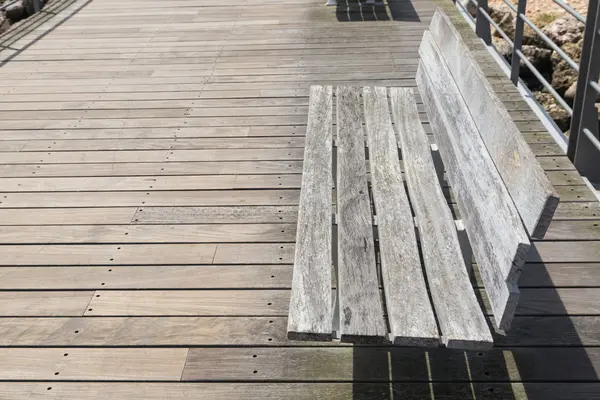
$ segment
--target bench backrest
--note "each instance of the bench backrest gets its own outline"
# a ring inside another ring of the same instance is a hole
[[[487,292],[497,329],[501,331],[509,329],[519,296],[517,281],[530,246],[529,240],[518,211],[493,160],[475,120],[463,96],[463,92],[455,80],[446,62],[445,55],[430,32],[426,32],[419,50],[421,59],[417,75],[417,82],[446,170],[459,209]],[[440,11],[436,11],[436,20],[440,21]]]
[[[502,102],[496,94],[459,33],[445,13],[438,9],[435,13],[429,28],[432,36],[463,98],[486,147],[517,209],[529,235],[534,238],[543,238],[556,209],[559,200],[554,188],[512,119]]]

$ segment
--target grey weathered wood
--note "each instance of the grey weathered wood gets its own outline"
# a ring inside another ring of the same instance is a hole
[[[420,49],[422,60],[417,75],[417,82],[433,127],[435,137],[445,164],[447,174],[467,230],[476,259],[481,269],[484,282],[492,307],[498,330],[505,330],[509,328],[518,297],[517,280],[529,249],[529,240],[514,204],[484,144],[456,85],[430,33],[426,31]]]
[[[373,237],[372,215],[367,182],[365,146],[359,88],[337,87],[337,184],[338,260],[337,264],[338,278],[338,294],[340,314],[340,331],[342,340],[379,342],[385,338],[387,331],[383,315],[383,309],[380,297]]]
[[[309,112],[306,136],[306,145],[298,219],[294,268],[288,325],[288,337],[292,339],[309,339],[326,340],[331,338],[332,330],[332,298],[331,294],[332,242],[332,187],[333,183],[332,170],[332,87],[311,86]]]
[[[472,348],[491,347],[494,342],[474,292],[468,275],[454,221],[437,180],[429,143],[421,124],[415,102],[414,93],[411,89],[391,88],[390,93],[393,117],[400,141],[406,180],[411,201],[416,217],[425,269],[437,318],[440,325],[442,341],[447,347]],[[419,329],[435,329],[435,321],[432,314],[418,313],[415,309],[415,317],[420,319]]]
[[[474,122],[488,151],[514,202],[528,233],[535,238],[543,238],[559,202],[558,196],[551,183],[503,104],[491,86],[477,62],[471,54],[463,39],[448,17],[442,10],[437,9],[429,28],[452,75],[468,107]]]
[[[402,180],[397,141],[392,127],[387,98],[386,88],[366,86],[363,90],[365,120],[369,146],[370,167],[374,204],[377,216],[381,265],[381,272],[391,333],[390,338],[394,343],[403,344],[433,345],[439,343],[439,337],[424,278],[415,235],[414,221]]]

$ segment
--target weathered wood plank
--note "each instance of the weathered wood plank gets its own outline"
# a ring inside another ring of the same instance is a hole
[[[279,205],[284,206],[297,206],[299,202],[300,189],[291,190],[228,190],[198,191],[194,190],[184,191],[153,191],[145,192],[141,191],[103,192],[38,192],[34,193],[0,192],[0,208],[32,208],[47,207],[50,203],[55,207],[123,207],[140,206],[157,207],[161,206],[176,207],[192,207],[259,206]]]
[[[0,185],[6,192],[85,191],[117,191],[124,190],[133,191],[138,190],[143,191],[170,190],[253,189],[299,188],[301,178],[299,174],[283,174],[279,175],[205,175],[183,176],[154,176],[138,177],[134,176],[116,177],[71,177],[65,178],[57,177],[37,178],[31,177],[26,179],[20,178],[0,178]]]
[[[133,225],[93,225],[3,226],[0,230],[0,243],[5,244],[29,243],[34,244],[83,243],[168,243],[172,242],[181,243],[203,243],[236,242],[254,243],[267,242],[294,242],[296,233],[296,226],[292,224],[225,224],[220,223],[216,224]]]
[[[535,238],[543,238],[559,201],[558,196],[543,170],[537,161],[531,149],[524,139],[501,101],[497,96],[461,36],[448,17],[442,10],[437,10],[429,27],[432,36],[437,44],[441,54],[468,108],[481,137],[514,203],[529,234]]]
[[[148,316],[161,315],[223,316],[227,315],[284,316],[288,310],[289,290],[227,290],[223,291],[209,290],[170,290],[114,291],[97,291],[85,312],[84,316],[129,316],[144,315]]]
[[[208,223],[221,224],[229,223],[233,224],[248,223],[289,223],[297,221],[298,211],[298,207],[294,206],[238,206],[234,207],[147,207],[139,208],[132,219],[133,223],[140,224],[175,224],[179,225],[188,224],[204,224]]]
[[[364,87],[363,91],[365,123],[369,147],[369,156],[373,196],[377,219],[382,278],[391,333],[391,340],[404,344],[415,344],[433,345],[439,338],[428,295],[417,246],[414,223],[401,174],[397,142],[392,126],[385,88]]]
[[[593,382],[589,383],[529,383],[524,384],[498,383],[393,383],[316,383],[222,383],[218,382],[204,383],[182,383],[118,382],[53,382],[49,385],[43,382],[0,382],[0,393],[8,398],[48,399],[48,386],[63,399],[75,399],[102,400],[109,398],[116,400],[161,400],[169,396],[176,398],[231,398],[242,400],[253,400],[257,398],[268,400],[310,400],[318,398],[326,398],[332,400],[369,400],[389,396],[389,392],[402,393],[405,400],[421,400],[432,395],[437,399],[450,400],[462,400],[474,395],[478,398],[526,400],[530,399],[563,400],[567,398],[574,400],[587,400],[600,396],[600,383]]]
[[[86,291],[50,291],[16,292],[4,291],[0,293],[0,316],[9,316],[81,316],[85,311],[87,305],[90,301],[94,292]]]
[[[222,243],[220,244],[109,244],[86,245],[12,245],[3,247],[3,258],[0,265],[10,266],[15,265],[137,265],[185,265],[208,264],[263,264],[267,263],[278,264],[288,264],[293,262],[293,253],[294,245],[286,243],[256,244],[237,243],[233,244]]]
[[[70,225],[87,224],[128,224],[132,221],[137,209],[136,207],[123,207],[121,208],[26,208],[16,209],[6,208],[0,209],[0,225],[14,225],[18,226],[29,225],[59,225],[66,224]],[[20,206],[20,204],[16,204],[12,206]]]
[[[342,341],[369,342],[379,342],[387,340],[387,330],[383,316],[383,308],[380,297],[373,234],[373,220],[368,189],[365,153],[365,146],[360,99],[360,89],[340,86],[336,90],[337,110],[337,191],[338,255],[337,271],[340,333]]]
[[[373,347],[353,348],[338,347],[334,348],[253,348],[221,349],[199,348],[190,350],[183,376],[183,381],[208,380],[218,380],[259,381],[270,380],[321,381],[432,381],[454,380],[458,381],[509,382],[514,375],[525,381],[569,381],[596,380],[595,369],[600,362],[600,348],[579,349],[565,348],[505,348],[482,352],[460,352],[443,349],[418,349],[402,347]],[[519,362],[506,362],[506,357]],[[262,362],[258,365],[253,355]]]
[[[16,164],[0,166],[0,177],[66,177],[85,176],[89,177],[108,176],[131,176],[198,175],[214,175],[218,174],[227,175],[279,174],[302,173],[302,161],[258,161],[198,162],[147,163],[143,162],[137,163],[120,163],[112,164],[108,163],[88,164]]]
[[[442,342],[448,347],[468,348],[491,347],[493,340],[472,288],[456,231],[456,227],[438,181],[429,143],[420,123],[414,97],[414,92],[409,89],[391,88],[390,92],[392,112],[402,151],[402,156],[410,199],[415,212],[425,269],[442,336]],[[414,328],[422,331],[437,332],[436,323],[431,312],[413,307]],[[426,301],[425,306],[429,306],[425,286],[421,284],[424,290],[421,302]]]
[[[7,380],[144,380],[169,381],[179,380],[186,361],[188,349],[184,348],[155,349],[85,349],[63,348],[34,349],[22,348],[0,349],[0,356],[3,360],[3,367],[0,371],[0,379]]]
[[[75,267],[71,266],[53,267],[48,266],[36,267],[17,266],[0,268],[0,290],[63,290],[86,289],[211,289],[274,288],[289,289],[291,280],[292,270],[291,265],[223,265],[159,266],[129,266]]]
[[[517,280],[529,249],[529,240],[514,204],[480,136],[463,99],[430,34],[426,32],[420,50],[422,59],[417,76],[418,85],[434,129],[434,133],[468,233],[475,256],[481,269],[486,289],[492,303],[497,329],[508,330],[518,298]]]
[[[296,248],[288,324],[288,336],[293,339],[313,339],[324,340],[331,339],[333,314],[331,289],[332,247],[332,200],[331,189],[333,185],[332,166],[332,87],[311,86],[310,104],[306,136],[306,142],[297,229]]]

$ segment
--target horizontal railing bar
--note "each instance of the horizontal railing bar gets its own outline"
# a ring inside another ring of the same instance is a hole
[[[573,68],[577,72],[579,72],[579,66],[557,45],[546,35],[530,20],[524,14],[520,14],[519,17],[536,32],[541,39],[547,44]]]
[[[580,14],[568,5],[562,1],[560,0],[553,0],[554,4],[555,3],[561,7],[570,14],[584,24],[586,23],[586,19]]]
[[[470,19],[470,20],[474,22],[475,20],[475,18],[471,16],[469,11],[460,1],[456,1],[456,5],[457,3],[463,10],[466,16],[467,15]],[[475,4],[475,6],[479,8],[479,7],[476,1],[472,0],[468,0],[471,2]]]
[[[584,127],[583,132],[594,146],[600,153],[600,142],[590,130]]]
[[[527,58],[522,52],[521,50],[517,50],[516,52],[518,56],[528,68],[556,100],[567,112],[571,117],[573,114],[573,110],[564,100],[554,89],[548,81],[541,75],[537,69]]]
[[[597,82],[593,81],[590,81],[589,83],[592,88],[600,95],[600,86]]]
[[[499,26],[484,9],[480,9],[481,14],[486,18],[491,25],[495,28],[505,41],[507,41],[511,47],[514,47],[514,43]]]
[[[510,9],[516,14],[518,13],[517,7],[509,0],[503,0]]]

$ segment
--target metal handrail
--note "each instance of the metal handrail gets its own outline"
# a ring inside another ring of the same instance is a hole
[[[597,111],[595,105],[596,98],[600,93],[600,86],[598,82],[600,71],[600,0],[590,0],[586,19],[580,14],[561,0],[552,0],[578,21],[585,24],[585,31],[580,64],[575,61],[526,16],[527,0],[518,0],[516,6],[509,0],[503,0],[515,16],[515,34],[512,40],[491,17],[488,11],[487,0],[469,0],[477,9],[477,17],[473,18],[469,12],[462,13],[475,22],[477,35],[489,45],[491,44],[491,25],[496,31],[512,48],[511,69],[510,77],[514,84],[518,86],[521,62],[525,65],[557,102],[572,118],[570,134],[568,141],[567,154],[579,171],[591,180],[600,182],[600,146]],[[527,58],[522,50],[525,24],[531,28],[537,36],[578,74],[576,98],[572,108]],[[464,11],[469,11],[460,2],[456,1]]]

